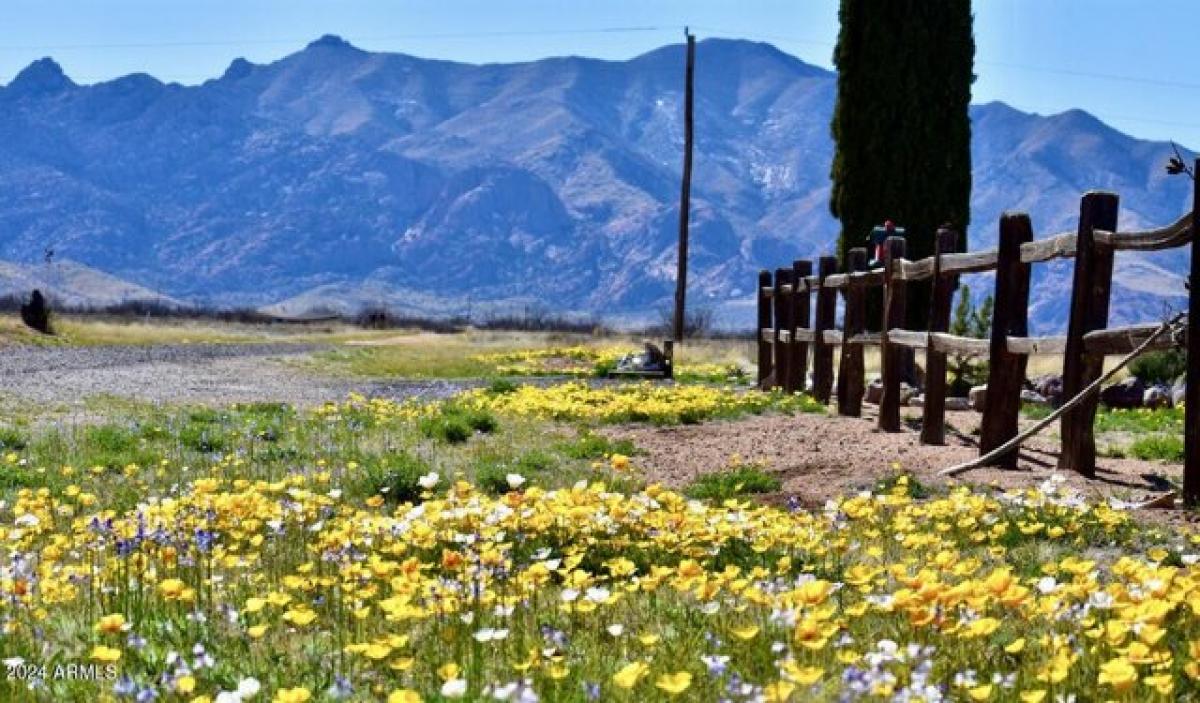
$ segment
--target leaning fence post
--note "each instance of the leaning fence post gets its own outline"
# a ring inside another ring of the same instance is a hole
[[[901,237],[890,237],[885,241],[884,270],[885,289],[884,296],[884,313],[880,345],[883,388],[879,406],[878,429],[891,432],[900,431],[900,389],[905,351],[903,347],[889,344],[888,331],[902,328],[905,320],[906,294],[904,281],[897,276],[895,263],[904,258],[906,251],[905,240]]]
[[[854,284],[853,274],[866,270],[867,252],[865,248],[852,248],[847,255],[847,284],[843,290],[845,303],[843,322],[843,336],[837,384],[838,412],[841,416],[860,417],[864,391],[864,370],[863,345],[850,343],[851,338],[863,332],[865,327],[865,297],[863,287]]]
[[[1113,260],[1113,247],[1094,241],[1094,229],[1117,231],[1119,199],[1115,193],[1092,191],[1082,197],[1076,245],[1074,277],[1063,373],[1063,398],[1072,398],[1101,375],[1104,356],[1086,353],[1083,338],[1086,333],[1107,327]],[[1072,469],[1088,477],[1095,476],[1095,447],[1093,425],[1099,397],[1093,394],[1063,416],[1061,428],[1062,446],[1058,464],[1059,469]]]
[[[783,289],[791,283],[791,270],[784,268],[776,269],[773,293],[773,301],[775,325],[774,342],[774,357],[775,379],[774,388],[786,388],[790,381],[790,350],[791,310],[790,295]]]
[[[1030,265],[1021,262],[1021,245],[1032,240],[1032,229],[1029,217],[1024,213],[1005,213],[1001,218],[994,295],[994,307],[989,354],[989,375],[980,435],[980,455],[985,455],[1017,435],[1021,394],[1027,363],[1027,355],[1008,353],[1007,340],[1009,336],[1026,337],[1027,333]],[[1015,449],[995,459],[995,465],[1016,469],[1018,453]]]
[[[792,318],[794,331],[807,330],[810,324],[810,294],[807,288],[807,279],[812,273],[812,262],[807,260],[795,260],[793,264],[793,275]],[[805,390],[807,383],[809,342],[794,340],[790,348],[792,353],[790,362],[792,385],[787,391],[794,392]],[[798,291],[803,288],[803,292]]]
[[[758,312],[757,326],[755,331],[758,347],[758,373],[757,384],[760,389],[767,390],[772,371],[772,346],[767,337],[772,327],[771,301],[768,293],[772,284],[770,271],[763,270],[759,273],[757,290]]]
[[[1200,324],[1197,320],[1197,314],[1200,309],[1200,157],[1194,161],[1193,198],[1190,277],[1189,282],[1189,310],[1187,328],[1187,363],[1185,397],[1185,453],[1183,487],[1184,505],[1194,506],[1200,503]]]
[[[920,438],[921,444],[942,445],[945,439],[946,353],[934,349],[931,338],[926,350],[925,388],[921,434]],[[944,255],[955,251],[957,247],[957,232],[945,226],[937,231],[931,302],[931,309],[928,329],[930,333],[945,333],[948,329],[951,312],[951,302],[956,283],[956,275],[942,275],[942,259]]]
[[[825,279],[837,271],[837,257],[820,257],[818,267],[820,287],[817,292],[816,317],[814,328],[813,379],[814,383],[813,396],[822,403],[829,404],[831,396],[833,379],[832,347],[824,339],[824,332],[834,327],[836,311],[836,290],[826,287]]]

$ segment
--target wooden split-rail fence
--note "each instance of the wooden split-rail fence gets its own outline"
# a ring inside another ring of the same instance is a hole
[[[1000,217],[998,249],[978,252],[957,252],[957,232],[946,228],[937,231],[936,255],[916,261],[906,260],[904,238],[888,238],[881,269],[868,270],[866,249],[848,251],[845,270],[839,273],[836,257],[820,257],[814,273],[812,261],[796,260],[792,267],[760,272],[758,290],[758,378],[761,388],[780,388],[788,392],[807,391],[827,404],[835,392],[839,415],[859,417],[866,388],[862,348],[867,345],[880,346],[882,385],[877,424],[884,431],[900,431],[901,381],[905,371],[905,348],[925,351],[925,380],[921,443],[945,444],[946,355],[985,357],[990,361],[979,445],[980,455],[986,455],[1016,436],[1027,361],[1030,354],[1063,354],[1063,398],[1070,399],[1101,377],[1105,356],[1128,354],[1162,327],[1155,324],[1108,328],[1114,254],[1119,251],[1159,251],[1191,244],[1189,310],[1196,311],[1200,292],[1200,238],[1193,235],[1200,205],[1200,184],[1196,182],[1192,212],[1166,227],[1140,231],[1118,231],[1118,195],[1092,191],[1082,197],[1078,229],[1035,241],[1029,215],[1009,212]],[[1033,337],[1027,334],[1031,265],[1062,258],[1075,260],[1068,329],[1065,336]],[[1188,315],[1184,335],[1161,335],[1148,349],[1186,344],[1188,358],[1185,399],[1185,451],[1183,497],[1188,504],[1200,503],[1200,336],[1195,315]],[[948,334],[952,297],[959,274],[996,271],[991,339],[969,338]],[[1096,454],[1093,427],[1099,396],[1094,393],[1062,417],[1059,466],[1094,478]],[[904,330],[907,284],[933,280],[928,330]],[[866,332],[866,289],[883,287],[882,333]],[[995,465],[1016,468],[1016,448],[995,458]],[[836,325],[838,292],[845,299],[841,330]],[[834,347],[840,347],[836,388],[834,382]],[[811,349],[812,387],[805,389]]]

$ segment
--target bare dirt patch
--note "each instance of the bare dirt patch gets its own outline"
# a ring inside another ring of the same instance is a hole
[[[929,485],[944,485],[955,480],[936,476],[939,470],[978,457],[977,430],[981,416],[973,412],[948,412],[946,446],[926,446],[919,443],[919,420],[909,420],[901,433],[878,432],[874,407],[866,407],[862,418],[847,418],[817,414],[789,416],[769,415],[700,425],[653,428],[626,426],[605,430],[610,437],[631,440],[646,453],[635,460],[648,480],[682,488],[700,474],[722,471],[735,455],[743,462],[760,464],[783,481],[781,494],[764,497],[772,502],[795,496],[806,504],[819,504],[832,497],[854,493],[900,472],[910,473]],[[1069,486],[1092,499],[1141,500],[1167,489],[1166,478],[1179,479],[1181,466],[1103,457],[1098,459],[1098,479],[1088,481],[1069,471],[1063,474]],[[1058,438],[1041,436],[1033,438],[1020,452],[1018,471],[981,468],[963,474],[956,482],[1012,488],[1034,487],[1056,473]]]

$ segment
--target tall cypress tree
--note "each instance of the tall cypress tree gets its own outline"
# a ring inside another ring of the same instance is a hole
[[[965,251],[971,186],[970,125],[968,111],[975,49],[971,0],[841,0],[839,13],[841,28],[833,59],[838,72],[838,93],[831,127],[836,147],[832,170],[831,212],[842,224],[837,253],[844,262],[848,249],[864,246],[871,229],[889,219],[906,229],[907,258],[915,260],[933,254],[937,227],[948,222],[960,231],[959,244]],[[910,287],[908,328],[924,329],[928,319],[929,284]],[[878,324],[878,304],[873,306],[873,326]]]

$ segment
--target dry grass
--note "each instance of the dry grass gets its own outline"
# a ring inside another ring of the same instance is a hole
[[[416,333],[399,330],[367,330],[341,323],[314,325],[226,323],[209,320],[161,319],[140,320],[59,315],[54,318],[55,336],[40,335],[24,326],[16,315],[0,317],[0,343],[91,346],[102,345],[130,345],[283,342],[340,344],[355,341],[367,341]]]

